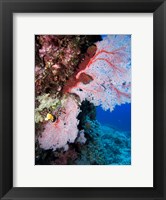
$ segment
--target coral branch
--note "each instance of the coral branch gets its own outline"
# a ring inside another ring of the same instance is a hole
[[[74,93],[78,95],[82,101],[86,99],[93,103],[97,106],[100,105],[106,110],[108,109],[113,110],[116,104],[122,104],[130,101],[130,89],[131,85],[130,80],[130,36],[121,36],[117,37],[111,36],[106,38],[102,41],[97,43],[97,49],[95,55],[89,59],[86,59],[85,63],[82,63],[78,70],[74,75],[74,78],[68,82],[66,87],[64,91],[67,92]]]
[[[94,60],[93,59],[93,63],[97,61],[103,61],[108,63],[110,67],[112,67],[113,70],[119,72],[123,73],[126,71],[122,68],[119,68],[106,58],[98,58]]]

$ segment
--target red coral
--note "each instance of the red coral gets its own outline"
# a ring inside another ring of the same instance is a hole
[[[88,49],[87,54],[84,61],[79,66],[79,68],[72,78],[67,83],[63,91],[66,92],[76,93],[80,97],[81,101],[86,99],[90,101],[96,105],[102,105],[103,108],[112,110],[116,104],[120,104],[130,102],[130,68],[130,37],[123,35],[125,36],[117,36],[119,37],[111,36],[106,38],[102,41],[97,43],[97,49],[93,47],[92,49]]]
[[[78,74],[82,71],[86,69],[89,64],[89,63],[91,59],[95,53],[97,49],[98,48],[94,45],[92,46],[87,49],[87,53],[85,55],[84,59],[79,65],[78,69],[66,83],[64,87],[63,88],[63,92],[65,93],[70,92],[72,88],[76,87],[78,83],[83,82],[81,83],[87,84],[94,79],[93,78],[93,77],[85,73],[82,73],[80,77],[79,75],[79,78],[77,78],[77,74]]]

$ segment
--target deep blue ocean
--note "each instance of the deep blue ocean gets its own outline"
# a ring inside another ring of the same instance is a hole
[[[131,132],[131,103],[127,103],[119,106],[117,105],[111,113],[110,110],[106,111],[104,111],[101,107],[101,106],[96,107],[96,110],[97,114],[96,118],[101,125],[109,126],[116,129],[120,131],[129,132]],[[108,35],[101,35],[102,39],[103,39]],[[131,38],[131,35],[129,35],[127,36]]]
[[[97,113],[96,118],[102,125],[106,125],[112,127],[121,131],[131,131],[131,105],[130,103],[126,103],[119,106],[116,106],[112,112],[109,111],[111,110],[104,111],[100,106],[96,107],[96,111]]]

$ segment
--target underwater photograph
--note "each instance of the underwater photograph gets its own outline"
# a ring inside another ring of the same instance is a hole
[[[131,165],[131,35],[113,34],[109,35],[35,35],[34,45],[35,45],[35,123],[35,165]]]

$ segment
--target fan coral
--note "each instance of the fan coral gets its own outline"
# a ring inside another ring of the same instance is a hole
[[[77,126],[79,122],[77,119],[77,117],[80,111],[78,107],[77,103],[73,97],[71,96],[70,96],[66,98],[66,102],[65,100],[63,106],[64,107],[64,111],[55,122],[50,122],[50,121],[45,124],[45,129],[43,132],[41,137],[39,137],[39,143],[41,148],[46,149],[51,149],[55,150],[58,148],[64,148],[67,143],[73,143],[75,140],[77,136],[78,132]]]
[[[122,35],[117,36],[113,35],[107,37],[102,41],[96,43],[97,49],[95,55],[92,57],[84,68],[82,67],[78,70],[72,83],[70,82],[66,88],[65,92],[73,93],[77,94],[80,98],[81,102],[86,99],[92,103],[96,106],[101,105],[104,110],[110,109],[111,112],[117,104],[119,105],[130,101],[130,92],[131,82],[130,77],[131,73],[130,68],[130,64],[131,60],[130,55],[130,36]]]
[[[71,152],[71,145],[84,146],[85,143],[89,145],[88,138],[93,137],[93,130],[96,126],[92,127],[92,123],[89,121],[94,121],[96,116],[95,107],[101,105],[103,109],[112,111],[116,105],[120,105],[125,103],[129,103],[131,99],[131,64],[130,35],[111,35],[106,37],[101,41],[96,39],[97,43],[91,42],[89,36],[58,36],[50,35],[48,36],[38,36],[36,39],[37,43],[36,47],[35,78],[36,95],[35,104],[35,122],[42,127],[40,134],[37,134],[38,140],[38,145],[44,150],[52,149],[53,151],[57,150],[62,152],[61,159],[56,161],[56,163],[67,163],[66,159],[71,155],[66,152]],[[63,156],[64,151],[66,156]],[[75,154],[74,160],[77,155]]]

